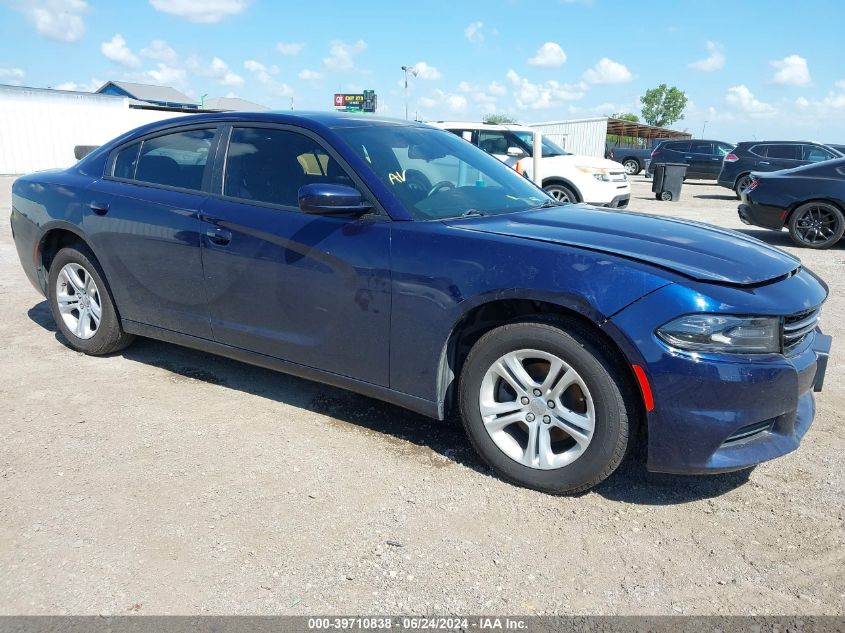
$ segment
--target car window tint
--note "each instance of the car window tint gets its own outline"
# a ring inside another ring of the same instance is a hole
[[[690,152],[690,142],[669,142],[664,144],[663,149],[666,149],[679,152]]]
[[[810,145],[803,145],[803,160],[814,162],[818,162],[828,160],[834,157],[832,153],[822,147]]]
[[[772,158],[797,160],[801,159],[801,146],[793,144],[772,144],[767,146],[767,157]]]
[[[115,160],[112,175],[117,178],[133,179],[135,176],[135,169],[137,164],[137,160],[140,147],[140,143],[135,143],[119,151]]]
[[[756,145],[748,149],[749,153],[753,154],[759,157],[767,157],[767,146],[763,145]]]
[[[725,156],[732,151],[735,147],[725,143],[715,143],[716,149],[715,154],[719,156]]]
[[[707,154],[713,154],[713,147],[712,143],[706,142],[692,142],[690,145],[690,153]]]
[[[215,129],[199,129],[179,132],[152,138],[144,141],[142,145],[135,176],[137,181],[195,190],[201,190],[204,169],[207,162],[212,139],[215,133]]]
[[[248,200],[298,208],[298,195],[300,187],[314,183],[332,183],[354,186],[354,182],[333,158],[314,140],[302,134],[285,130],[245,127],[233,129],[227,154],[224,181],[224,195]]]
[[[478,143],[479,147],[490,154],[506,155],[509,146],[506,133],[498,131],[480,131]]]

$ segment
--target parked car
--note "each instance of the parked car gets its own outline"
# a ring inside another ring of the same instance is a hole
[[[602,158],[570,154],[544,136],[539,179],[534,179],[532,162],[534,129],[526,126],[462,122],[447,122],[439,121],[432,124],[464,138],[512,167],[518,166],[531,179],[541,183],[544,190],[558,201],[569,203],[584,202],[594,205],[615,208],[624,208],[629,204],[631,189],[625,171],[617,162]]]
[[[666,141],[658,145],[652,153],[647,175],[653,175],[655,166],[659,164],[672,163],[687,164],[686,178],[693,179],[715,180],[719,174],[724,157],[730,153],[734,146],[723,141],[711,140],[692,139],[688,140]]]
[[[838,242],[845,231],[845,158],[805,165],[801,167],[764,174],[752,173],[752,182],[742,193],[742,201],[738,209],[740,219],[745,223],[781,231],[784,227],[788,228],[791,239],[799,246],[817,249],[829,248]]]
[[[787,141],[750,141],[739,143],[736,148],[725,156],[718,178],[719,185],[733,190],[739,198],[742,191],[752,183],[751,172],[769,172],[796,167],[811,163],[843,157],[843,153],[819,143]]]
[[[613,147],[608,150],[608,158],[623,165],[627,176],[636,175],[646,169],[651,158],[652,148]]]
[[[648,466],[653,470],[680,473],[711,473],[745,468],[796,449],[815,412],[813,390],[821,387],[831,338],[820,333],[815,323],[828,291],[824,283],[792,256],[741,234],[686,221],[559,203],[505,164],[452,134],[424,125],[365,116],[268,112],[203,114],[151,123],[101,146],[70,169],[24,175],[13,183],[11,226],[21,264],[32,284],[47,297],[61,337],[74,350],[94,355],[118,353],[140,334],[354,390],[441,420],[457,407],[472,445],[502,478],[554,494],[588,489],[614,472],[643,424],[648,428]],[[85,381],[69,375],[75,390],[86,389]]]
[[[845,156],[845,144],[824,144],[828,147]]]

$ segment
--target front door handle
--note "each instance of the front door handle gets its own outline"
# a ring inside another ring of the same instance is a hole
[[[692,158],[692,156],[685,156],[684,158],[687,160],[691,160]]]
[[[766,161],[761,161],[757,164],[762,165],[770,165],[770,162]]]
[[[109,208],[109,203],[105,202],[98,202],[94,201],[89,204],[90,209],[97,215],[104,215],[108,212]]]
[[[225,229],[218,227],[210,227],[206,229],[205,234],[209,241],[217,245],[226,246],[231,242],[232,237],[232,233]]]

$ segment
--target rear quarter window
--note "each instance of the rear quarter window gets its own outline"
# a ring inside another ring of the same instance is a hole
[[[201,191],[204,170],[208,160],[212,140],[215,134],[215,129],[198,129],[177,132],[148,139],[142,142],[135,173],[135,181]]]

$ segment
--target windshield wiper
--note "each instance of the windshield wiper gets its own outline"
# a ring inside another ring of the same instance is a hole
[[[530,208],[541,209],[562,206],[566,204],[556,200],[550,199],[543,202],[542,204]]]
[[[483,211],[476,209],[470,209],[463,213],[462,213],[461,217],[482,217],[487,215],[487,213]]]

